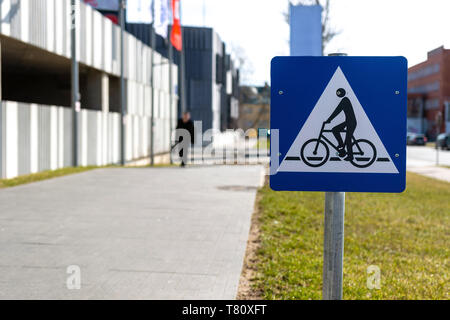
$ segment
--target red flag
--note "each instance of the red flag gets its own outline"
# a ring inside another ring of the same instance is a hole
[[[172,45],[179,51],[183,50],[182,49],[182,34],[180,18],[180,14],[179,10],[180,6],[180,0],[172,0],[173,23],[172,25],[171,40]]]

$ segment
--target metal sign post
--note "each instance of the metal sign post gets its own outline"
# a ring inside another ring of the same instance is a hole
[[[325,192],[325,211],[324,234],[324,249],[323,272],[323,300],[341,300],[343,295],[343,266],[344,244],[344,229],[345,207],[345,192]],[[329,56],[348,56],[345,53],[330,54]]]
[[[323,300],[341,300],[343,295],[343,266],[344,244],[344,227],[345,205],[345,192],[327,192],[325,195],[325,212],[324,235],[324,250],[323,273]]]
[[[323,295],[323,300],[339,300],[343,298],[343,266],[344,242],[345,192],[381,192],[402,193],[406,186],[406,150],[407,70],[407,60],[402,57],[348,57],[343,54],[334,54],[327,57],[275,57],[271,64],[271,130],[277,130],[277,136],[271,136],[271,145],[276,144],[278,159],[274,161],[272,153],[270,187],[275,191],[304,191],[325,192]]]

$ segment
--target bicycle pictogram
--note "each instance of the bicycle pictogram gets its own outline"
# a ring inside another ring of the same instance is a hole
[[[312,139],[305,142],[301,149],[301,158],[305,164],[311,167],[320,167],[329,161],[348,161],[357,168],[366,168],[372,165],[377,160],[377,151],[373,143],[366,139],[355,139],[354,134],[357,124],[357,120],[350,100],[346,95],[346,91],[340,87],[335,94],[342,99],[339,104],[331,115],[323,124],[317,139]],[[326,125],[330,123],[342,112],[345,116],[345,121],[335,126],[331,129],[325,129]],[[338,144],[335,144],[324,134],[332,132]],[[330,157],[330,147],[336,150],[336,157]],[[345,132],[345,141],[341,136]]]

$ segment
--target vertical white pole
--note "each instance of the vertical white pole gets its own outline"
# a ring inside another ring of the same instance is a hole
[[[436,134],[436,143],[435,141],[436,149],[436,166],[439,166],[439,150],[438,141],[438,137],[440,133],[440,129],[442,122],[442,114],[443,113],[439,112],[436,117],[436,127],[437,125]]]
[[[203,15],[203,27],[206,27],[206,0],[203,0],[203,6],[202,10],[203,12],[202,11]]]
[[[436,146],[436,166],[439,166],[439,151],[438,142],[436,138],[436,144],[435,142]]]

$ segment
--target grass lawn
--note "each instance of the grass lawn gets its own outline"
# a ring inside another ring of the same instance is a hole
[[[407,173],[407,191],[402,194],[369,194],[347,193],[345,229],[344,285],[344,299],[450,299],[450,267],[449,263],[450,243],[450,184],[413,174]],[[252,290],[262,299],[322,299],[323,224],[324,216],[324,193],[298,192],[273,192],[266,186],[259,192],[256,219],[259,225],[259,243],[254,264],[255,275],[251,282]],[[371,265],[377,265],[381,270],[381,290],[370,290],[366,287],[367,277],[367,268]]]
[[[26,175],[18,177],[11,179],[0,179],[0,189],[5,188],[12,187],[20,185],[54,178],[69,175],[83,172],[101,168],[118,168],[121,166],[113,165],[101,167],[97,166],[77,167],[70,167],[54,170],[45,171],[33,174]],[[152,168],[163,168],[175,166],[168,164],[155,164]],[[152,166],[149,165],[145,166],[129,167],[131,168],[149,168]]]
[[[3,188],[12,187],[20,185],[39,181],[53,178],[67,175],[79,173],[99,168],[98,167],[92,166],[90,167],[70,167],[56,170],[40,172],[38,173],[26,175],[11,179],[0,179],[0,189]]]

